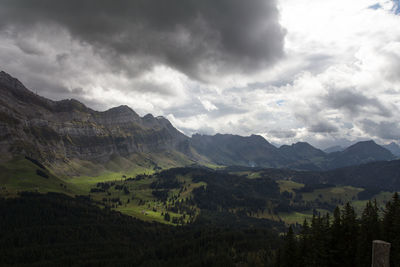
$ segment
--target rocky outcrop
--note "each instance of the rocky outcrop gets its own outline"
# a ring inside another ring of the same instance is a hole
[[[342,151],[328,154],[303,142],[277,148],[260,136],[254,135],[247,137],[225,134],[218,134],[213,136],[195,135],[190,138],[180,132],[164,117],[155,117],[150,114],[141,117],[127,106],[119,106],[103,112],[94,111],[75,99],[57,101],[53,101],[37,95],[25,88],[21,82],[4,72],[0,72],[0,161],[6,161],[17,155],[26,156],[37,159],[48,165],[59,165],[74,159],[99,163],[106,163],[117,157],[131,158],[140,154],[155,155],[162,153],[170,168],[180,161],[182,166],[195,162],[258,167],[290,168],[301,170],[326,170],[375,161],[393,160],[394,156],[386,149],[371,141],[358,143]],[[154,162],[155,168],[159,163]],[[176,161],[170,159],[175,156]]]
[[[16,155],[27,155],[41,160],[48,163],[63,161],[67,161],[74,158],[99,162],[106,162],[114,155],[125,157],[134,153],[145,152],[178,151],[189,155],[188,138],[172,126],[168,120],[162,117],[155,117],[148,115],[141,117],[127,106],[116,107],[103,112],[94,111],[78,101],[73,99],[69,100],[53,101],[37,95],[27,89],[21,82],[4,72],[0,72],[0,145],[1,159],[5,160]]]

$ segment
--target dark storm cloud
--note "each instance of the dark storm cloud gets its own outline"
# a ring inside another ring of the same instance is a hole
[[[338,132],[339,129],[334,125],[326,121],[321,121],[314,124],[313,124],[309,127],[309,131],[313,133],[329,133]]]
[[[218,118],[223,117],[227,115],[240,114],[244,114],[248,112],[250,110],[245,108],[236,106],[232,106],[222,103],[217,103],[214,105],[218,108],[217,109],[210,111],[210,118]]]
[[[292,130],[272,130],[268,132],[268,134],[274,137],[282,139],[294,138],[296,136],[296,132]]]
[[[223,74],[229,72],[250,72],[269,65],[282,56],[285,31],[280,26],[276,0],[171,0],[167,1],[151,0],[65,0],[61,1],[47,0],[0,0],[0,27],[20,27],[25,30],[34,25],[56,25],[66,28],[75,39],[91,45],[103,56],[107,55],[116,68],[124,68],[128,61],[132,65],[132,61],[125,58],[133,58],[136,68],[132,71],[136,72],[150,68],[157,64],[166,64],[187,74],[192,77],[200,79],[205,75]],[[34,49],[24,49],[30,53],[36,53]]]
[[[64,86],[61,85],[56,81],[49,79],[45,76],[32,76],[30,77],[24,77],[29,79],[29,89],[36,92],[37,90],[39,95],[43,94],[53,100],[59,100],[79,97],[82,93],[82,91],[76,91],[76,89],[70,90]]]
[[[393,122],[383,121],[378,123],[370,120],[368,119],[364,119],[366,120],[361,121],[362,129],[367,133],[371,135],[376,136],[383,139],[392,140],[396,140],[400,139],[400,130],[399,123],[397,122]]]
[[[199,100],[196,99],[194,100],[188,104],[178,106],[174,106],[166,108],[164,111],[167,114],[174,114],[175,117],[180,118],[185,118],[195,116],[199,114],[206,113],[206,111],[204,107]]]
[[[26,40],[22,39],[18,39],[15,41],[15,45],[22,51],[27,54],[39,56],[43,55],[43,53],[40,49],[39,47],[35,46],[35,44],[31,42],[27,42]]]
[[[201,114],[206,114],[211,119],[216,119],[227,115],[240,114],[245,114],[248,110],[238,107],[234,106],[230,106],[222,103],[215,103],[216,109],[210,111],[206,109],[199,99],[192,99],[190,103],[184,105],[176,106],[178,107],[173,106],[166,109],[163,111],[167,114],[173,114],[177,118],[186,118],[194,116]]]
[[[321,108],[321,103],[317,103],[319,104],[314,104],[310,105],[310,108],[305,110],[297,110],[294,114],[297,119],[301,121],[302,121],[303,124],[307,126],[308,131],[311,133],[335,133],[339,131],[339,128],[332,123],[332,122],[320,115],[318,115],[318,111],[322,110],[324,108]]]
[[[333,90],[323,97],[323,104],[329,107],[334,109],[343,110],[347,112],[353,116],[357,116],[360,114],[371,113],[386,117],[390,117],[393,115],[392,110],[387,107],[376,98],[371,98],[366,96],[359,92],[355,92],[354,90],[349,89],[347,90],[343,90],[337,91]]]

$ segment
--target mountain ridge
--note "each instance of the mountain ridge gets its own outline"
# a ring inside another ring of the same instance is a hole
[[[328,154],[330,153],[337,152],[344,150],[345,149],[341,146],[337,145],[333,146],[332,146],[325,149],[323,151]]]
[[[389,150],[394,155],[397,157],[400,157],[400,146],[393,142],[390,142],[392,143],[385,145],[383,145],[381,146]]]
[[[331,153],[327,153],[305,142],[298,142],[291,145],[282,145],[278,149],[261,136],[257,136],[253,135],[245,137],[229,134],[204,135],[194,134],[190,140],[190,144],[201,153],[215,162],[226,165],[232,165],[267,168],[284,168],[313,171],[328,170],[366,163],[374,161],[382,161],[395,159],[394,155],[388,150],[378,145],[373,141],[367,141],[359,142],[341,151]]]
[[[69,100],[53,101],[37,95],[30,91],[18,80],[1,71],[0,76],[0,117],[1,137],[0,141],[3,160],[15,155],[27,155],[50,164],[57,164],[74,159],[104,163],[116,156],[127,157],[136,153],[156,153],[168,151],[175,151],[185,155],[189,162],[192,156],[187,146],[188,137],[173,127],[171,123],[162,117],[145,116],[141,117],[128,106],[121,106],[100,112],[92,110],[77,100]]]
[[[1,70],[0,75],[0,146],[0,160],[4,161],[18,155],[32,157],[51,165],[68,164],[71,160],[90,161],[103,165],[118,156],[132,161],[132,156],[145,153],[152,155],[159,153],[166,154],[168,158],[174,158],[169,166],[208,163],[226,166],[233,165],[270,168],[288,168],[302,170],[326,170],[380,160],[395,159],[391,152],[371,141],[358,143],[339,152],[327,153],[303,141],[277,148],[260,135],[241,136],[230,134],[202,135],[198,134],[188,137],[174,127],[165,117],[148,114],[141,117],[132,109],[125,105],[111,108],[105,111],[96,111],[74,99],[55,101],[40,96],[30,91],[17,79]],[[180,159],[180,164],[174,159]]]

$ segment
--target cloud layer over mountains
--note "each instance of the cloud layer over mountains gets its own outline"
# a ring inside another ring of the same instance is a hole
[[[233,0],[212,1],[180,0],[165,1],[149,0],[136,0],[132,1],[120,0],[113,1],[103,0],[77,0],[61,1],[43,0],[35,1],[13,0],[2,0],[1,17],[0,17],[2,28],[9,29],[19,36],[20,40],[24,38],[22,35],[36,27],[44,27],[51,25],[65,29],[72,37],[85,45],[89,45],[117,70],[125,71],[132,75],[138,75],[158,65],[166,65],[183,73],[191,78],[202,79],[210,75],[215,75],[231,72],[248,72],[268,66],[282,56],[284,31],[278,22],[278,12],[275,1],[253,0],[249,1]],[[20,43],[20,48],[28,53],[40,53],[40,49],[36,49],[27,43]]]
[[[259,134],[276,143],[307,141],[322,148],[335,143],[346,145],[351,141],[373,138],[379,142],[399,141],[399,131],[400,75],[399,71],[400,48],[400,17],[394,13],[394,2],[386,0],[325,1],[313,0],[226,0],[216,1],[176,0],[168,1],[146,0],[116,0],[56,1],[0,0],[0,68],[18,78],[28,87],[47,97],[55,99],[76,98],[94,108],[103,110],[116,105],[127,104],[141,114],[150,113],[166,116],[174,125],[189,135],[196,132],[212,134],[217,132],[247,135],[252,133]]]

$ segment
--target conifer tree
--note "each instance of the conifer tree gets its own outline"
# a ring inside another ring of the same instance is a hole
[[[386,208],[384,212],[383,225],[384,236],[385,240],[391,243],[391,266],[400,266],[400,200],[397,191],[393,196],[392,200],[386,204]]]
[[[392,200],[387,203],[383,219],[379,219],[379,211],[376,201],[367,203],[359,220],[357,217],[354,208],[348,203],[341,209],[338,207],[334,210],[332,223],[330,223],[330,216],[313,215],[311,226],[305,220],[299,235],[299,239],[297,243],[292,228],[290,228],[288,233],[285,237],[285,243],[284,247],[280,252],[281,257],[279,258],[282,264],[275,266],[292,266],[323,267],[327,266],[331,267],[362,267],[371,265],[372,240],[381,239],[391,243],[391,267],[400,267],[400,202],[399,195],[395,193]],[[293,252],[296,251],[296,242],[298,251],[297,258]]]
[[[358,241],[357,256],[357,262],[358,266],[371,266],[371,261],[372,241],[381,238],[380,231],[380,223],[377,204],[375,199],[375,202],[368,201],[364,210],[361,216],[360,223],[360,228]]]
[[[311,261],[310,263],[312,245],[311,234],[310,228],[308,223],[306,219],[305,219],[303,223],[302,228],[300,234],[299,243],[299,247],[298,251],[299,253],[298,257],[299,261],[299,266],[311,266]]]
[[[343,248],[343,244],[341,220],[341,215],[340,208],[336,207],[333,214],[333,221],[332,225],[330,229],[329,238],[329,249],[330,247],[329,256],[329,266],[336,267],[343,266],[342,255]]]
[[[354,209],[348,201],[343,208],[342,216],[341,218],[342,222],[343,246],[343,250],[342,252],[344,264],[341,266],[345,266],[354,267],[355,265],[355,257],[357,250],[357,246],[358,228],[356,216]]]
[[[327,238],[328,230],[326,227],[326,223],[323,217],[319,213],[318,216],[313,216],[311,227],[312,249],[311,262],[310,260],[311,266],[326,266],[329,260],[328,255],[327,242]]]
[[[297,254],[298,256],[297,247],[297,241],[291,225],[285,237],[285,239],[282,256],[281,265],[281,266],[286,267],[293,267],[298,266],[298,259]]]

